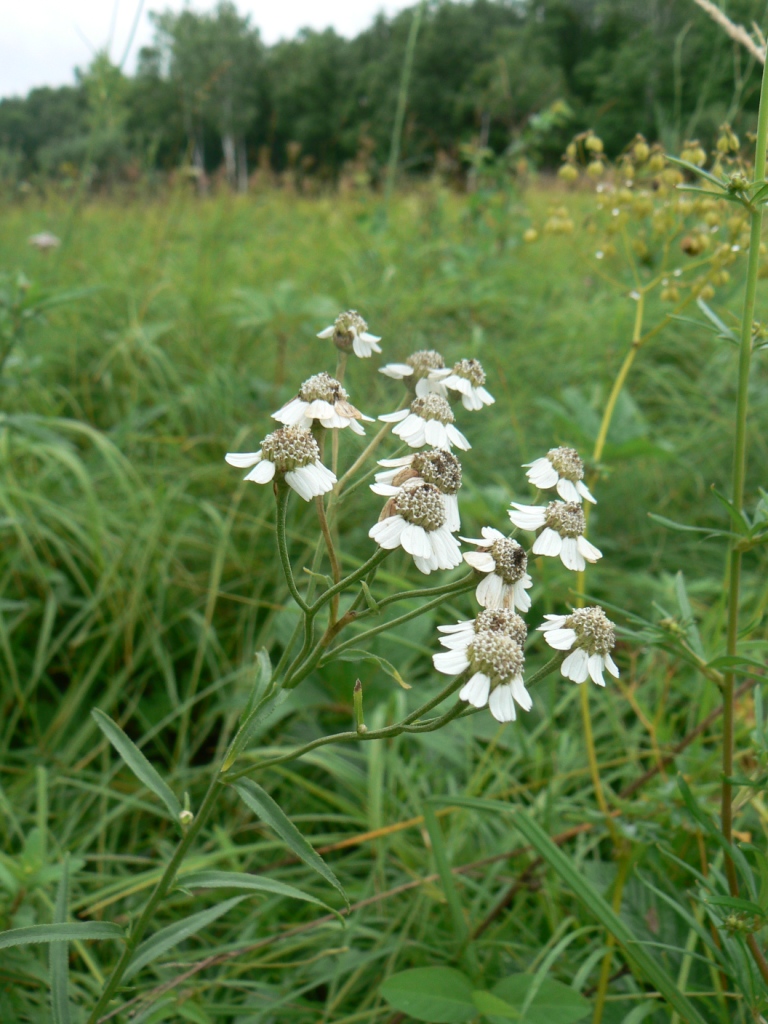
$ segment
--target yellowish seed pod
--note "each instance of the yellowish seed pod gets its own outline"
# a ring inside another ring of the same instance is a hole
[[[711,300],[715,294],[715,289],[711,284],[707,283],[697,290],[697,293],[702,300],[707,301]]]
[[[678,301],[680,297],[679,289],[674,286],[669,286],[662,289],[660,295],[662,301],[674,303]]]
[[[590,152],[598,154],[603,152],[604,146],[602,140],[597,136],[593,134],[588,134],[584,141],[585,149]]]
[[[567,182],[572,182],[578,180],[579,174],[578,169],[571,163],[563,163],[558,171],[558,177]]]
[[[644,138],[639,136],[632,149],[632,156],[636,163],[641,164],[648,160],[650,153],[650,149]]]
[[[648,163],[648,168],[652,173],[657,174],[664,170],[666,161],[665,162],[664,154],[660,151],[651,153]]]
[[[634,194],[630,188],[623,187],[618,189],[615,195],[617,203],[621,205],[626,205],[631,204],[634,198]]]
[[[641,260],[647,259],[649,255],[649,249],[645,241],[641,238],[636,238],[633,242],[632,247],[637,257]]]
[[[720,227],[720,219],[718,213],[715,211],[711,211],[705,215],[704,220],[708,227]]]
[[[578,153],[577,144],[573,141],[567,145],[565,152],[565,156],[568,161],[573,161],[577,159]]]
[[[523,234],[523,238],[524,242],[528,243],[532,243],[537,241],[539,237],[538,231],[534,227],[529,227]]]
[[[591,160],[586,169],[588,175],[594,179],[599,179],[603,174],[605,170],[605,164],[600,160]]]
[[[653,211],[653,202],[650,196],[646,195],[637,195],[634,199],[632,207],[634,214],[638,217],[644,217],[650,215]]]
[[[666,167],[661,174],[663,182],[671,188],[683,182],[684,178],[682,173],[676,167]]]

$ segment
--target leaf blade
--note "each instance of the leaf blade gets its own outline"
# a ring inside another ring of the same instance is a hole
[[[71,923],[34,925],[0,932],[0,950],[21,945],[90,940],[124,939],[123,931],[118,926],[108,922],[75,922]]]

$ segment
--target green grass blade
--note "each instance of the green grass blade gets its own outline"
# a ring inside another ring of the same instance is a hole
[[[186,939],[200,931],[226,913],[247,897],[239,896],[225,901],[205,910],[182,919],[160,930],[139,945],[125,972],[124,979],[126,981],[133,977],[146,966]]]
[[[178,822],[181,811],[180,803],[170,788],[140,750],[111,718],[98,709],[93,709],[91,713],[98,726],[123,759],[126,764],[142,783],[154,793],[165,805],[174,821]]]
[[[298,857],[319,874],[335,888],[349,905],[345,892],[335,875],[277,804],[261,786],[249,779],[243,779],[232,785],[249,808],[262,820],[271,827]]]
[[[23,945],[88,940],[123,939],[123,930],[116,925],[106,922],[76,922],[74,923],[46,924],[29,926],[0,932],[0,949]]]
[[[227,888],[247,890],[304,901],[317,905],[336,914],[335,910],[319,899],[291,885],[277,881],[266,876],[237,872],[209,870],[196,872],[180,877],[179,882],[185,888],[202,888],[206,889],[219,888]]]
[[[71,1018],[68,992],[69,982],[69,951],[68,942],[51,942],[49,954],[51,995],[51,1004],[53,1024],[70,1024]],[[58,887],[54,912],[54,924],[66,924],[69,896],[69,856],[64,861],[61,878]]]

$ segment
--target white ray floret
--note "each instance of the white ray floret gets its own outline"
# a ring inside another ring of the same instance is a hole
[[[482,631],[477,633],[466,649],[449,650],[433,655],[433,663],[438,672],[450,675],[457,675],[468,671],[471,675],[459,692],[459,697],[479,709],[487,704],[494,718],[500,722],[514,721],[516,717],[516,704],[528,711],[532,706],[532,699],[525,686],[523,677],[524,657],[521,646],[511,636],[495,631]]]
[[[380,368],[379,372],[393,379],[406,380],[414,389],[417,395],[423,396],[430,393],[436,393],[445,397],[448,391],[440,381],[431,379],[430,375],[433,370],[443,369],[445,365],[443,356],[435,350],[420,350],[407,357],[405,363],[391,363]]]
[[[282,479],[298,494],[307,501],[331,490],[336,482],[336,476],[322,464],[318,445],[310,430],[287,425],[266,436],[258,451],[249,453],[227,453],[225,459],[228,464],[238,468],[252,467],[244,479],[266,485],[275,478]]]
[[[585,538],[586,522],[581,504],[576,502],[551,501],[547,506],[525,506],[513,502],[508,517],[517,528],[534,531],[543,528],[531,549],[534,554],[560,558],[566,568],[576,571],[583,571],[587,562],[594,563],[602,557],[602,553]]]
[[[363,435],[364,430],[358,421],[363,420],[374,422],[373,418],[365,416],[349,402],[347,392],[338,381],[324,371],[309,378],[303,383],[297,396],[273,414],[273,418],[287,425],[309,428],[316,422],[328,429],[342,429],[348,427],[355,433]]]
[[[332,338],[336,347],[345,352],[352,352],[360,358],[369,358],[373,352],[381,353],[381,348],[378,343],[382,338],[369,333],[366,321],[353,309],[340,314],[334,323],[317,334],[318,339]]]
[[[474,619],[448,625],[437,627],[438,631],[444,634],[439,641],[442,646],[450,650],[466,651],[479,632],[495,632],[509,636],[523,648],[527,634],[527,627],[524,621],[517,613],[503,609],[483,609]]]
[[[619,678],[619,671],[611,655],[615,642],[615,626],[598,605],[578,609],[569,615],[546,615],[544,623],[539,628],[549,646],[556,650],[571,652],[564,660],[561,666],[562,676],[580,684],[590,677],[597,685],[605,686],[604,674],[605,669],[615,678]]]
[[[469,450],[471,446],[466,438],[454,425],[454,415],[446,399],[436,394],[429,394],[425,396],[417,396],[411,403],[410,408],[379,416],[379,420],[398,424],[392,431],[412,448],[420,448],[426,445],[449,450],[454,446],[462,450]]]
[[[478,572],[486,575],[476,589],[476,600],[484,608],[528,611],[532,600],[526,591],[532,587],[532,581],[527,572],[527,554],[517,541],[506,537],[499,531],[490,527],[482,527],[482,538],[460,538],[465,542],[475,545],[479,550],[463,553],[464,561]]]
[[[475,359],[461,359],[451,368],[436,369],[430,372],[429,377],[431,381],[441,383],[444,388],[458,392],[461,396],[462,405],[468,410],[475,411],[482,409],[484,405],[494,404],[495,400],[485,387],[486,375],[480,362]]]
[[[528,468],[527,479],[536,487],[543,490],[555,487],[563,501],[579,503],[584,499],[594,504],[596,501],[583,481],[584,473],[584,464],[575,449],[566,447],[557,447],[550,450],[545,457],[540,458],[529,464],[525,464],[524,468]]]
[[[388,497],[396,495],[402,487],[425,482],[433,484],[439,489],[443,497],[447,524],[451,532],[457,532],[460,528],[460,522],[457,492],[461,486],[462,476],[461,465],[457,457],[447,450],[437,448],[391,460],[380,460],[378,464],[386,469],[375,475],[375,483],[370,485],[373,492]]]
[[[413,557],[416,567],[425,575],[439,569],[449,569],[461,564],[461,554],[458,542],[448,527],[442,495],[436,486],[428,483],[413,484],[409,487],[404,487],[386,503],[378,523],[371,528],[368,535],[382,548],[389,550],[401,547]]]

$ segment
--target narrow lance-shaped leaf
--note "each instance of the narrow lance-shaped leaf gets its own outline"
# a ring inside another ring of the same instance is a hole
[[[52,1019],[54,1024],[70,1024],[71,1018],[68,990],[69,960],[68,942],[51,942],[49,953]],[[57,893],[54,911],[54,924],[66,924],[69,896],[69,855],[65,857]]]
[[[315,870],[338,891],[349,905],[348,899],[338,879],[273,799],[261,786],[249,779],[243,779],[232,785],[246,804],[260,819],[270,826],[299,858]]]
[[[123,939],[123,931],[117,925],[106,922],[76,922],[70,923],[34,925],[0,932],[0,949],[22,945],[91,940]]]
[[[337,914],[335,910],[319,899],[291,885],[263,876],[248,873],[210,870],[211,871],[199,871],[179,876],[178,883],[187,889],[200,888],[208,889],[229,888],[247,890],[309,902]]]
[[[142,783],[156,795],[165,805],[174,821],[178,822],[181,811],[180,803],[175,795],[156,770],[141,751],[116,723],[108,716],[98,709],[93,709],[92,714],[98,726],[123,759],[126,764]]]

